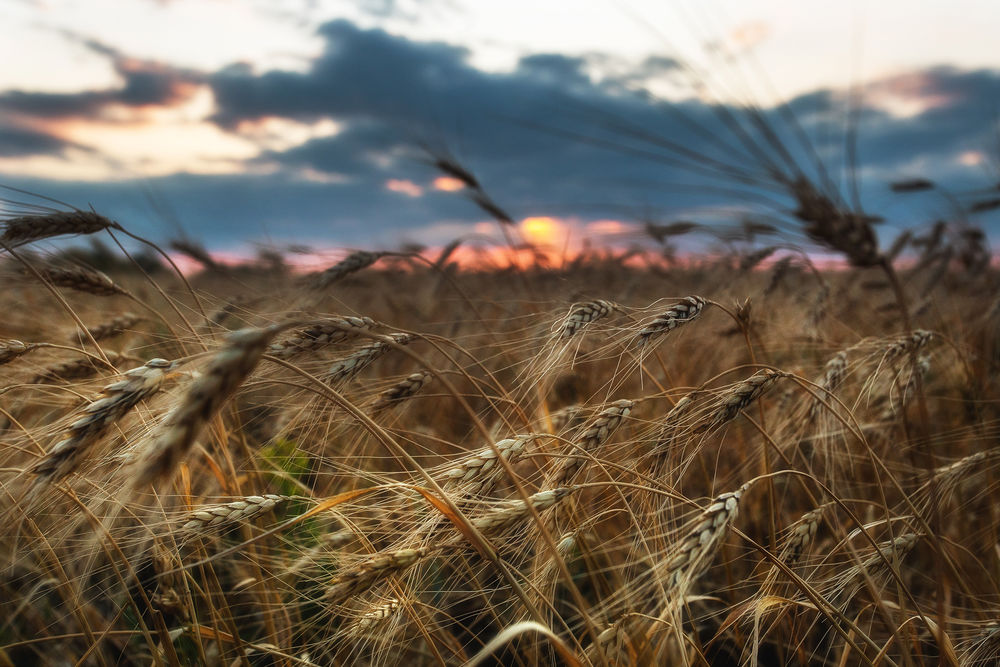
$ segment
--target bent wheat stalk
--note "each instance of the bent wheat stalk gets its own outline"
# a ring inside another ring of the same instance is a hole
[[[56,444],[43,458],[30,468],[31,472],[46,480],[57,481],[72,472],[86,453],[110,428],[114,423],[123,417],[141,401],[155,394],[161,387],[167,372],[173,365],[165,359],[156,358],[149,361],[144,365],[125,372],[123,380],[106,386],[102,392],[103,396],[85,407],[82,416],[71,425],[65,438]]]
[[[566,339],[570,338],[580,331],[587,325],[605,317],[614,311],[616,307],[614,303],[604,300],[596,300],[581,305],[574,308],[564,321],[560,329],[560,338]]]
[[[186,454],[204,428],[256,367],[273,337],[287,326],[276,325],[265,328],[248,328],[237,331],[227,336],[227,345],[218,352],[202,375],[191,383],[183,399],[164,419],[152,444],[141,457],[136,477],[136,486],[148,484],[171,473]]]
[[[410,548],[376,554],[336,577],[323,596],[324,602],[331,605],[337,604],[370,588],[378,582],[408,569],[430,554],[439,550],[427,547]]]
[[[227,503],[202,507],[190,513],[181,528],[186,531],[197,532],[204,532],[210,529],[227,527],[249,519],[257,515],[270,510],[280,503],[294,499],[290,496],[270,494],[247,496],[239,500]]]
[[[373,405],[373,410],[381,410],[397,404],[415,395],[427,384],[434,378],[430,372],[422,371],[410,375],[392,387],[380,393]]]
[[[707,302],[700,296],[692,295],[685,298],[681,301],[672,305],[663,313],[648,323],[636,334],[635,341],[636,345],[643,347],[655,339],[699,317]]]
[[[0,244],[15,247],[35,241],[64,235],[91,234],[110,228],[121,229],[119,224],[93,211],[74,210],[72,211],[61,211],[45,214],[18,216],[3,221],[0,225],[4,230],[0,238]]]
[[[268,349],[268,354],[283,359],[287,359],[302,353],[318,350],[326,346],[342,342],[354,337],[361,331],[367,331],[373,329],[376,325],[375,321],[367,317],[344,316],[320,320],[296,331],[272,343]]]

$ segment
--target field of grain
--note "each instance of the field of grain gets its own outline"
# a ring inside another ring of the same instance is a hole
[[[798,215],[814,240],[848,260],[838,269],[818,270],[804,252],[768,229],[744,227],[734,251],[673,262],[651,242],[640,252],[594,251],[563,262],[524,259],[461,271],[445,253],[354,254],[322,273],[303,275],[271,266],[208,269],[185,278],[147,258],[143,269],[116,250],[105,274],[33,249],[35,243],[71,233],[124,238],[125,227],[90,212],[37,212],[4,222],[4,341],[0,342],[0,482],[4,531],[0,535],[0,664],[271,665],[436,664],[697,665],[990,665],[1000,659],[1000,571],[997,420],[1000,310],[994,297],[997,281],[981,236],[934,226],[880,252],[868,224],[801,193]],[[664,245],[690,228],[650,227]]]

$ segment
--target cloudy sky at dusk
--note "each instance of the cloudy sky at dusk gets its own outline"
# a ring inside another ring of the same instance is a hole
[[[708,2],[397,0],[259,2],[254,0],[0,0],[0,182],[110,214],[135,232],[160,240],[188,233],[218,251],[245,252],[252,241],[354,247],[395,246],[406,240],[439,245],[463,234],[496,232],[485,215],[428,164],[428,152],[451,155],[475,173],[491,196],[540,241],[562,234],[627,237],[644,220],[732,221],[747,212],[761,218],[786,216],[792,206],[775,184],[774,173],[792,174],[792,160],[816,180],[826,175],[849,198],[844,132],[856,120],[860,195],[866,209],[885,216],[890,228],[947,217],[1000,182],[1000,59],[997,55],[1000,5],[985,1],[844,3],[714,0]],[[889,181],[921,176],[943,184],[955,197],[932,193],[905,200],[888,192]],[[785,157],[763,137],[761,122],[789,149]],[[994,227],[1000,220],[992,213],[977,221]],[[745,111],[758,108],[757,123]]]

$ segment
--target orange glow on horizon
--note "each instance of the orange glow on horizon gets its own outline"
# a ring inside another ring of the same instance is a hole
[[[964,166],[976,166],[982,164],[985,160],[985,156],[981,151],[975,150],[969,150],[960,154],[957,159],[958,163]]]
[[[414,198],[422,197],[423,193],[423,188],[409,180],[403,179],[388,179],[384,185],[387,190]]]
[[[589,234],[599,235],[597,236],[620,234],[628,230],[625,223],[617,220],[597,220],[586,224],[586,232]]]
[[[524,219],[521,223],[521,229],[526,241],[534,245],[551,246],[559,245],[565,240],[567,231],[566,226],[559,220],[546,216],[537,216]]]
[[[449,192],[455,192],[464,188],[465,184],[460,180],[456,178],[448,176],[438,176],[432,183],[433,188],[440,191]]]

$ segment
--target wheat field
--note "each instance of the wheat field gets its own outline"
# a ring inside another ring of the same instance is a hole
[[[648,226],[649,243],[634,251],[598,250],[556,259],[509,244],[471,270],[451,260],[458,243],[438,252],[355,252],[324,271],[304,276],[273,263],[227,269],[202,254],[205,270],[188,276],[116,249],[103,272],[38,244],[67,234],[127,239],[128,226],[87,210],[31,210],[3,220],[4,339],[0,344],[0,482],[4,531],[0,532],[0,664],[283,665],[425,664],[706,665],[993,665],[1000,659],[1000,571],[997,418],[1000,310],[988,247],[976,230],[930,227],[881,250],[869,221],[842,208],[804,181],[791,186],[806,239],[787,238],[764,225],[743,225],[729,252],[676,259],[669,245],[692,226]],[[468,172],[442,160],[507,232],[515,226]],[[804,250],[808,239],[843,259],[839,266],[821,269]]]

